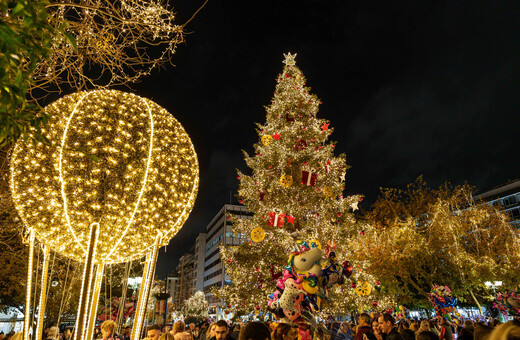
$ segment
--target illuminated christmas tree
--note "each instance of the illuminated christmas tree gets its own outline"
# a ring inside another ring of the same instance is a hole
[[[355,220],[352,212],[361,200],[360,196],[344,196],[346,165],[345,155],[334,156],[335,142],[327,140],[333,130],[328,120],[316,117],[321,101],[305,86],[306,81],[302,73],[295,64],[295,55],[288,53],[285,57],[283,73],[278,76],[276,88],[271,104],[266,107],[266,122],[258,125],[259,142],[254,145],[254,155],[244,154],[249,169],[247,173],[238,172],[239,187],[238,199],[255,215],[250,219],[228,216],[234,226],[234,234],[244,238],[244,243],[239,246],[220,249],[227,273],[232,277],[231,285],[218,290],[214,293],[225,300],[228,306],[243,312],[266,310],[268,295],[273,292],[276,282],[286,263],[294,243],[298,240],[313,241],[323,249],[336,247],[337,260],[340,264],[347,260],[345,241]],[[335,285],[331,290],[331,295],[339,288]]]

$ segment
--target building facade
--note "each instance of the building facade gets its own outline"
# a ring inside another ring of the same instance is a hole
[[[225,273],[225,266],[220,259],[219,246],[227,247],[240,245],[246,238],[242,235],[233,235],[232,225],[227,216],[233,215],[242,218],[251,218],[252,214],[243,206],[237,205],[226,204],[216,215],[206,227],[206,232],[198,235],[194,244],[189,253],[182,256],[177,267],[176,281],[172,278],[172,288],[175,281],[177,291],[175,294],[170,292],[177,309],[181,308],[184,301],[197,291],[203,291],[210,306],[210,311],[213,314],[217,313],[222,302],[212,296],[210,292],[213,287],[220,287],[230,284],[231,278]]]
[[[219,288],[225,285],[230,285],[231,279],[225,271],[225,265],[221,260],[219,250],[219,246],[227,247],[240,245],[246,239],[241,235],[233,235],[232,224],[228,217],[232,215],[242,218],[251,218],[253,214],[247,210],[245,206],[226,204],[211,221],[206,228],[206,235],[205,256],[203,282],[203,290],[209,303],[210,311],[220,307],[221,301],[212,296],[210,292],[212,287]]]
[[[194,268],[195,270],[194,253],[187,253],[182,256],[179,261],[179,265],[177,267],[177,271],[179,276],[178,293],[176,305],[183,306],[183,301],[187,300],[195,291],[196,288],[194,283],[195,273]]]
[[[178,303],[179,299],[180,285],[179,275],[177,272],[173,272],[168,274],[167,278],[166,287],[166,292],[169,294],[174,305],[174,309],[180,308],[182,306],[178,305]]]
[[[484,201],[495,206],[499,206],[511,216],[511,223],[515,228],[520,228],[520,180],[515,180],[496,187],[490,190],[485,191],[474,196],[474,201]]]

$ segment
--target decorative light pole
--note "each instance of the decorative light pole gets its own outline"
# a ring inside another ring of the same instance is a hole
[[[44,245],[47,253],[53,251],[85,264],[75,335],[75,339],[84,339],[90,334],[97,314],[96,307],[104,265],[147,257],[147,271],[143,276],[141,299],[147,301],[151,280],[153,279],[158,248],[167,244],[183,225],[192,209],[197,193],[199,180],[198,160],[191,140],[179,122],[169,113],[154,102],[129,93],[111,90],[98,90],[75,93],[61,98],[44,109],[51,119],[41,133],[49,142],[17,142],[12,155],[10,184],[13,200],[21,218],[36,240]],[[39,313],[44,316],[45,301],[41,299]],[[47,271],[42,271],[42,283],[47,282]],[[28,326],[24,325],[24,339],[28,339]],[[135,315],[142,315],[143,311],[137,310]],[[29,272],[28,283],[33,278]],[[143,309],[147,304],[138,303]]]

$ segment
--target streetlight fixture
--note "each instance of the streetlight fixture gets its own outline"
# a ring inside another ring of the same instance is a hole
[[[494,293],[496,293],[496,288],[502,286],[503,284],[503,282],[502,281],[498,281],[490,282],[492,281],[487,281],[484,283],[488,288],[492,288]]]

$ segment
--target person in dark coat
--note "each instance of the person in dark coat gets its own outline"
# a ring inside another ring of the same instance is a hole
[[[379,318],[379,325],[383,333],[386,335],[385,340],[404,340],[395,327],[395,320],[393,316],[387,313],[383,313]]]

